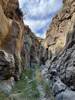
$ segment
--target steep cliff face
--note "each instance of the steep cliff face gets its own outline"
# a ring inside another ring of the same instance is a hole
[[[25,26],[24,29],[24,43],[22,51],[23,61],[22,59],[24,68],[26,67],[30,68],[28,67],[34,67],[36,64],[36,66],[40,64],[40,54],[41,48],[40,50],[41,46],[40,48],[40,42],[38,38],[33,34],[35,33],[32,33],[28,26]]]
[[[40,68],[44,70],[40,72],[45,76],[46,73],[47,75],[47,69],[48,69],[50,77],[50,79],[55,76],[55,79],[51,81],[55,82],[59,82],[58,83],[54,83],[56,87],[54,89],[56,90],[54,90],[56,94],[54,95],[59,95],[62,89],[64,92],[67,86],[71,90],[75,90],[75,0],[63,0],[63,5],[64,3],[63,9],[54,17],[51,25],[50,26],[49,30],[48,30],[46,35],[46,39],[42,40],[42,39],[36,37],[33,32],[32,33],[30,29],[28,26],[24,25],[22,17],[24,16],[19,8],[18,0],[0,0],[0,80],[4,80],[0,83],[0,90],[4,91],[4,93],[6,88],[6,91],[10,90],[9,87],[12,88],[7,84],[14,83],[9,81],[19,80],[17,79],[19,79],[23,69],[37,66],[42,64],[44,65]],[[46,74],[46,78],[48,82],[47,76]],[[54,76],[50,76],[53,75],[54,73]],[[62,84],[57,84],[60,83]],[[57,76],[58,74],[58,78]],[[63,85],[62,83],[63,81]]]
[[[23,15],[20,9],[19,8],[18,0],[0,0],[0,80],[7,79],[13,76],[16,80],[17,79],[19,78],[21,73],[24,68],[25,70],[25,67],[29,67],[35,63],[39,64],[39,52],[40,44],[39,39],[37,39],[35,35],[31,31],[28,26],[25,26],[23,22],[23,18],[22,20]]]
[[[18,77],[20,74],[22,69],[21,66],[21,51],[23,43],[23,33],[24,25],[22,19],[22,13],[19,8],[18,1],[16,0],[15,1],[9,0],[0,0],[0,79],[4,79],[8,78],[12,76]]]
[[[73,29],[73,27],[75,23],[75,1],[73,0],[64,0],[63,3],[63,7],[61,11],[54,17],[49,29],[48,30],[46,35],[45,44],[49,49],[50,50],[51,50],[53,54],[57,53],[62,50],[63,47],[65,46],[67,34],[68,34],[69,32],[70,34]]]
[[[69,87],[69,89],[74,90],[75,90],[75,1],[73,0],[64,0],[64,7],[62,11],[57,15],[56,16],[53,20],[51,27],[47,34],[47,37],[52,36],[54,40],[54,36],[57,36],[55,43],[56,44],[51,45],[49,48],[53,50],[54,47],[54,51],[51,51],[55,54],[54,58],[53,56],[52,58],[49,65],[49,73],[51,74],[53,70],[57,72],[61,81]],[[62,51],[60,52],[59,52],[59,48]],[[56,50],[58,53],[59,54],[56,54]],[[49,43],[51,43],[50,41]],[[61,45],[61,49],[60,47]],[[48,44],[48,41],[47,42]]]

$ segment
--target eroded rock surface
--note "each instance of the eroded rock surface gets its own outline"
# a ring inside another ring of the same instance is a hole
[[[22,70],[26,68],[27,67],[29,67],[40,64],[40,57],[41,57],[40,53],[41,49],[40,44],[40,39],[35,36],[34,33],[32,33],[28,26],[24,25],[23,20],[23,15],[20,9],[19,8],[18,0],[13,1],[11,0],[1,0],[0,3],[0,63],[1,61],[0,68],[0,79],[7,79],[7,75],[10,78],[12,75],[16,80],[20,77]],[[11,55],[12,57],[14,60],[11,59]],[[5,57],[8,56],[8,58]],[[8,60],[9,58],[9,62]],[[13,61],[13,65],[12,63]],[[6,66],[8,67],[5,67]],[[8,70],[10,71],[7,71]]]
[[[68,41],[68,42],[65,46],[64,50],[58,55],[53,58],[50,64],[50,70],[54,68],[58,71],[59,74],[62,81],[69,86],[73,88],[75,88],[75,70],[74,66],[75,68],[74,62],[75,64],[75,41],[74,37],[75,33],[75,29],[71,34],[72,35],[68,38],[72,41]]]
[[[59,78],[61,82],[62,83],[69,89],[71,90],[65,90],[65,92],[63,92],[59,91],[59,98],[58,96],[56,100],[69,100],[69,99],[72,100],[72,99],[74,100],[75,94],[75,1],[73,0],[64,0],[63,3],[64,3],[62,11],[61,11],[54,17],[51,25],[49,31],[48,29],[47,35],[45,41],[45,46],[47,46],[50,51],[51,49],[52,55],[52,56],[51,60],[48,60],[49,64],[47,63],[49,68],[48,71],[49,69],[49,73],[51,76],[51,71],[54,70],[56,70],[59,76]],[[59,84],[57,82],[58,86],[54,89],[57,89],[54,91],[56,91],[60,88],[61,90],[60,86],[58,89]],[[69,97],[67,93],[71,93]],[[69,98],[71,97],[72,97],[72,92],[73,94],[73,98]],[[62,98],[61,96],[63,96],[63,99]]]
[[[51,73],[51,77],[53,88],[52,87],[55,98],[55,100],[74,100],[75,98],[75,92],[73,91],[68,87],[66,87],[68,86],[64,84],[61,80],[56,70],[52,70]]]
[[[39,39],[40,38],[38,38],[33,34],[35,33],[32,33],[28,26],[25,26],[24,29],[24,43],[22,51],[22,55],[23,61],[22,59],[24,68],[27,67],[29,68],[30,66],[31,68],[40,64],[41,53],[39,52],[43,51],[40,49],[42,48],[40,43],[41,43]]]
[[[73,0],[64,0],[63,3],[64,3],[63,8],[53,19],[52,23],[49,30],[48,31],[46,35],[46,40],[45,38],[44,43],[45,47],[48,47],[48,51],[49,49],[52,53],[52,55],[53,55],[51,60],[49,61],[47,62],[49,62],[48,67],[49,65],[49,71],[51,71],[51,69],[56,69],[59,75],[61,80],[68,86],[74,88],[75,86],[75,64],[74,66],[75,60],[74,61],[75,57],[75,1]]]
[[[21,12],[19,8],[18,1],[16,0],[12,2],[11,0],[1,0],[0,3],[0,53],[1,51],[0,56],[0,60],[1,64],[0,67],[1,65],[0,77],[4,77],[3,76],[5,77],[2,79],[7,79],[6,75],[7,76],[10,78],[12,76],[16,77],[20,75],[21,73],[22,66],[21,65],[21,53],[23,41],[23,25],[24,25],[22,20],[21,17],[22,19],[22,14],[16,14],[18,13]],[[19,9],[17,13],[16,12],[16,9]],[[12,15],[11,13],[15,14],[16,15]],[[13,17],[11,19],[10,15]],[[19,18],[18,19],[18,20],[15,19]],[[8,58],[5,57],[8,56]],[[7,9],[8,7],[8,11]],[[8,74],[10,75],[7,75]]]
[[[54,55],[56,52],[56,54],[60,52],[63,48],[65,46],[67,34],[70,33],[72,33],[70,32],[74,29],[73,28],[75,21],[75,1],[73,0],[63,0],[63,7],[62,8],[56,16],[54,17],[52,22],[46,34],[45,44],[45,48],[46,47],[50,48],[48,49],[51,50]]]

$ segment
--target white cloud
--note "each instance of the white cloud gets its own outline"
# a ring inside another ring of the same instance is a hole
[[[28,19],[24,20],[24,23],[28,25],[29,23],[30,27],[31,27],[35,29],[36,31],[38,27],[39,29],[43,27],[41,26],[45,26],[50,20],[51,19],[44,20],[40,21],[42,20],[35,20],[37,21],[29,19],[27,20]]]
[[[34,32],[40,36],[46,36],[44,34],[46,31],[50,21],[51,21],[52,17],[55,13],[56,12],[57,12],[59,8],[60,8],[62,4],[62,0],[19,0],[20,6],[20,7],[25,15],[24,22],[25,24],[29,25],[29,26],[32,30]],[[37,30],[41,30],[39,34]]]
[[[34,33],[36,33],[36,35],[41,37],[44,36],[43,38],[45,38],[45,34],[48,27],[51,21],[51,19],[42,20],[38,20],[34,21],[36,20],[27,19],[23,21],[25,22],[24,23],[28,25],[29,25],[29,26]],[[40,30],[41,30],[41,32],[37,32]],[[42,33],[42,34],[41,35],[41,33]]]

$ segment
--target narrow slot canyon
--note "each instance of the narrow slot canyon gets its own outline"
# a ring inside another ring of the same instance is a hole
[[[33,25],[29,19],[30,23],[31,26],[25,24],[26,23],[30,24],[27,21],[27,16],[25,20],[24,12],[20,6],[20,5],[18,0],[0,0],[0,100],[75,100],[75,1],[73,0],[63,0],[63,7],[56,13],[52,15],[52,17],[51,22],[49,18],[47,25],[45,26],[46,34],[45,38],[41,38],[42,36],[44,37],[44,35],[37,36],[37,33],[33,33],[36,31],[33,32],[33,27],[31,28]],[[36,21],[35,22],[35,28],[39,25]],[[40,32],[40,29],[42,33],[42,28],[40,28],[39,28],[37,32]],[[34,19],[37,21],[38,17]],[[39,11],[38,15],[41,12]],[[40,19],[42,19],[41,15]],[[31,18],[32,20],[33,18],[32,16]],[[37,4],[38,2],[38,0],[37,0]]]

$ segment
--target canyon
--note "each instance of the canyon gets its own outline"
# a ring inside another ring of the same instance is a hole
[[[41,70],[36,73],[39,73],[39,78],[43,76],[44,84],[47,80],[49,86],[52,83],[51,89],[50,87],[47,87],[54,93],[50,92],[52,96],[53,95],[54,95],[53,98],[51,97],[44,97],[46,98],[41,97],[39,97],[43,99],[35,99],[38,100],[74,100],[75,96],[75,1],[73,0],[63,0],[63,9],[59,11],[57,15],[53,18],[52,22],[47,31],[45,40],[40,38],[41,37],[36,37],[35,33],[33,33],[29,27],[30,26],[25,25],[23,21],[23,14],[19,6],[18,0],[0,0],[0,91],[5,93],[6,95],[10,94],[10,92],[18,80],[19,82],[20,80],[24,70],[31,69],[33,73],[32,75],[35,80],[35,78],[34,71],[39,70]],[[39,87],[41,86],[41,90],[43,91],[43,89],[41,85],[39,85],[37,86]],[[66,93],[70,93],[70,97],[68,99],[68,94]],[[10,97],[11,99],[12,100],[15,98]],[[15,100],[21,100],[21,99],[16,99]],[[7,100],[5,99],[0,99],[3,100]],[[23,99],[22,100],[26,100],[25,99],[26,98]],[[55,96],[55,99],[52,99],[54,98]],[[27,100],[29,100],[30,99],[26,99]],[[36,67],[37,65],[37,69]],[[63,95],[63,99],[62,97]]]

